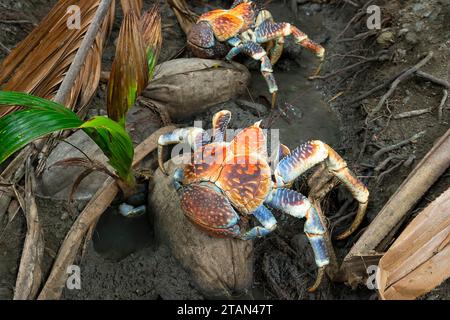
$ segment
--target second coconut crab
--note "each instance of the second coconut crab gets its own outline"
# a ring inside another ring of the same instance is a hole
[[[201,58],[224,58],[229,61],[241,53],[261,62],[260,70],[267,83],[269,91],[272,95],[272,109],[275,104],[278,88],[273,73],[273,66],[281,56],[284,45],[285,37],[292,36],[297,44],[310,50],[323,61],[325,51],[323,47],[310,39],[306,34],[290,23],[284,22],[275,22],[271,14],[268,10],[257,9],[255,2],[248,0],[235,0],[229,10],[221,9],[213,10],[202,14],[192,27],[187,37],[187,45],[194,55]]]

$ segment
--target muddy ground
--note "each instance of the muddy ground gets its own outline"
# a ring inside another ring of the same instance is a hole
[[[422,70],[448,81],[450,77],[450,4],[443,0],[371,1],[381,7],[382,29],[368,32],[364,18],[346,26],[359,9],[345,1],[329,1],[324,4],[304,1],[300,4],[274,0],[266,5],[277,21],[286,21],[295,24],[313,39],[323,44],[328,53],[320,75],[336,74],[325,79],[308,80],[318,66],[318,60],[288,39],[284,53],[274,70],[280,91],[278,102],[281,110],[271,113],[264,107],[255,109],[243,106],[242,100],[254,101],[267,107],[269,95],[256,63],[247,59],[238,59],[252,71],[252,81],[247,94],[234,101],[217,106],[196,118],[208,124],[214,111],[226,108],[233,112],[232,128],[242,128],[262,118],[266,127],[279,129],[281,140],[292,148],[311,138],[323,140],[342,154],[356,174],[366,182],[371,193],[371,202],[362,228],[368,225],[392,194],[439,137],[449,128],[450,110],[444,110],[442,120],[438,119],[437,109],[442,97],[442,88],[417,77],[402,82],[374,120],[366,123],[367,113],[376,106],[385,89],[356,102],[352,100],[400,71],[417,63],[430,49],[435,55]],[[85,255],[76,262],[82,266],[82,290],[65,290],[65,299],[205,299],[193,286],[188,275],[171,255],[168,249],[155,243],[151,226],[146,217],[130,220],[120,217],[112,207],[101,218]],[[302,231],[304,222],[277,214],[280,226],[273,234],[255,243],[255,282],[253,290],[236,298],[291,299],[375,299],[377,293],[362,287],[353,290],[342,284],[326,282],[317,293],[310,294],[305,291],[314,279],[314,262]],[[6,55],[7,49],[15,46],[48,11],[56,1],[0,0],[0,60]],[[18,214],[0,235],[0,298],[11,299],[26,227],[24,217]],[[44,269],[48,271],[59,246],[74,218],[67,211],[66,201],[41,198],[39,202],[40,214],[44,226],[46,245]],[[165,3],[161,0],[164,42],[160,62],[176,57],[184,47],[185,37]],[[328,197],[326,208],[334,231],[342,231],[352,220],[334,215],[347,199],[347,194],[340,187]],[[395,159],[380,171],[373,170],[384,158],[376,161],[372,155],[380,148],[408,138],[424,130],[426,134],[416,141],[394,151]],[[448,170],[430,190],[414,210],[413,215],[450,186],[450,174]],[[90,115],[104,113],[105,85],[101,84],[92,104]],[[227,7],[230,1],[205,1],[195,0],[192,7],[198,13],[220,6]],[[449,280],[424,298],[430,299],[450,299],[450,285]],[[333,243],[339,258],[344,256],[361,232],[357,232],[350,240]],[[399,113],[435,106],[430,113],[410,118],[394,119]],[[104,70],[109,70],[114,54],[114,44],[111,40],[104,54]],[[111,38],[117,38],[121,20],[119,7]],[[157,128],[162,124],[156,115],[147,121],[149,128]],[[384,50],[382,61],[368,62],[367,58],[378,56]],[[347,71],[341,69],[358,62],[364,62]],[[404,161],[414,155],[414,161],[406,166]],[[354,1],[362,6],[366,1]],[[147,7],[153,1],[144,1]],[[18,23],[11,20],[30,21]]]

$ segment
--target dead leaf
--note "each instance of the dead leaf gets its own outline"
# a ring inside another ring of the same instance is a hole
[[[118,38],[115,58],[112,67],[108,84],[107,107],[108,117],[123,124],[125,123],[125,118],[128,111],[133,105],[136,99],[147,84],[148,80],[148,69],[143,38],[141,30],[141,26],[137,15],[134,11],[130,10],[124,17]]]
[[[432,290],[450,276],[450,188],[432,202],[416,216],[381,259],[379,265],[379,293],[382,299],[390,300],[397,299],[414,299]]]
[[[188,34],[190,30],[192,27],[192,25],[196,23],[199,17],[198,15],[191,11],[184,0],[167,0],[168,3],[174,12],[181,27],[185,34]]]
[[[52,99],[55,95],[62,81],[74,58],[84,36],[94,17],[100,1],[84,0],[60,0],[36,28],[22,41],[18,44],[4,60],[0,66],[0,84],[4,90],[25,92],[45,98]],[[100,30],[68,98],[63,104],[70,108],[83,109],[89,102],[96,90],[100,79],[101,63],[101,56],[104,44],[113,24],[115,3],[112,3],[109,14],[103,23]],[[80,29],[69,29],[67,23],[71,13],[66,11],[70,5],[77,5],[80,9]],[[18,109],[18,107],[0,109],[0,117]]]

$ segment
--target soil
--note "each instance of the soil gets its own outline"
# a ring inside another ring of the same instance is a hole
[[[252,71],[252,80],[247,94],[236,100],[219,105],[194,119],[203,121],[208,129],[212,114],[225,107],[233,113],[232,128],[242,128],[262,118],[265,128],[278,129],[281,141],[292,148],[312,138],[327,142],[345,158],[352,169],[367,185],[371,194],[371,202],[362,228],[366,227],[433,144],[449,128],[450,112],[444,109],[442,120],[438,120],[437,109],[442,97],[442,88],[415,76],[402,82],[374,120],[366,124],[367,113],[375,107],[387,88],[375,93],[356,103],[349,103],[355,98],[402,70],[415,64],[429,51],[435,52],[433,58],[422,70],[446,81],[450,81],[450,5],[444,0],[371,1],[381,7],[382,30],[378,30],[363,39],[355,40],[354,36],[367,31],[366,18],[356,21],[337,39],[358,9],[345,1],[314,1],[303,3],[275,0],[266,4],[276,21],[286,21],[294,24],[327,49],[326,58],[320,74],[325,75],[386,50],[387,61],[367,63],[323,80],[308,81],[308,77],[314,73],[319,63],[311,53],[295,45],[291,39],[287,39],[284,52],[273,71],[280,90],[278,101],[279,111],[272,112],[267,108],[270,97],[256,62],[238,57]],[[82,267],[82,290],[64,290],[64,299],[205,299],[193,286],[188,275],[171,255],[168,249],[155,243],[151,225],[146,217],[127,219],[120,216],[113,205],[100,219],[92,241],[76,263]],[[327,282],[314,294],[305,292],[315,277],[315,266],[309,245],[303,233],[303,222],[277,213],[279,225],[275,233],[255,242],[255,284],[251,292],[235,298],[288,299],[376,299],[376,292],[363,287],[352,289],[343,284]],[[0,60],[6,56],[7,48],[13,48],[50,9],[56,1],[2,0],[0,4]],[[0,299],[11,299],[26,228],[24,216],[19,213],[8,225],[0,220],[0,226],[7,226],[0,234]],[[44,262],[45,278],[62,241],[74,218],[65,201],[39,197],[39,211],[44,227],[46,248]],[[165,1],[161,1],[164,40],[160,62],[184,55],[185,37]],[[376,162],[372,155],[380,148],[408,138],[425,129],[425,135],[413,143],[408,144],[385,156],[394,155],[403,160],[393,160],[386,169],[411,156],[415,156],[414,162],[408,166],[402,164],[381,179],[375,168],[384,158]],[[450,174],[448,170],[422,199],[404,225],[422,208],[450,186]],[[324,208],[328,216],[332,216],[348,198],[346,192],[340,188],[331,193]],[[105,114],[105,84],[101,84],[88,115]],[[228,7],[231,1],[207,1],[195,0],[192,8],[199,13],[218,7]],[[423,299],[450,299],[450,281],[448,280]],[[361,233],[357,233],[348,240],[334,243],[337,255],[340,260]],[[403,112],[435,106],[432,112],[411,118],[393,119],[395,115]],[[114,41],[110,41],[104,53],[103,70],[109,70],[115,52]],[[122,16],[119,6],[118,11],[110,39],[117,39]],[[148,120],[149,126],[157,128],[161,123],[156,115]],[[341,231],[352,221],[348,219],[335,226],[335,232]],[[11,23],[6,20],[27,20],[31,23]],[[306,192],[305,188],[299,178],[298,188]],[[362,6],[366,1],[352,1]],[[153,2],[145,0],[145,7]],[[298,9],[296,16],[292,6]]]

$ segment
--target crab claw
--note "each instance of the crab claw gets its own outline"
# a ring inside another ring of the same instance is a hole
[[[314,283],[307,291],[310,292],[310,293],[315,292],[322,282],[325,272],[326,265],[318,268],[317,275],[316,279]]]
[[[164,163],[163,156],[164,146],[160,144],[158,144],[158,164],[161,171],[167,176],[168,174],[164,167]]]
[[[192,185],[184,188],[181,200],[181,207],[186,217],[197,226],[211,235],[223,237],[238,237],[240,234],[240,228],[238,224],[240,219],[238,214],[231,205],[227,197],[220,192],[212,185]]]

